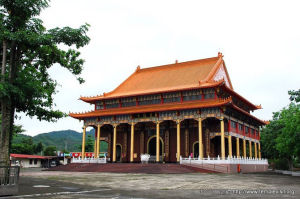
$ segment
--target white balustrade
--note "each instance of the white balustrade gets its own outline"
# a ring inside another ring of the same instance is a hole
[[[184,158],[180,157],[180,164],[249,164],[264,165],[268,165],[268,160],[266,159],[258,159],[253,158],[233,157],[232,158],[228,157],[225,159],[224,160],[219,158],[219,156],[216,158],[212,158],[208,156],[208,158],[201,158],[203,159],[198,158],[194,158],[188,157],[190,158]]]
[[[96,163],[103,164],[107,163],[107,159],[106,157],[102,158],[86,157],[83,159],[80,157],[77,158],[73,157],[72,159],[72,163]]]

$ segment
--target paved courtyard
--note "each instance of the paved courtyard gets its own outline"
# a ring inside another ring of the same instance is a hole
[[[7,198],[221,198],[256,198],[260,197],[265,198],[300,198],[300,177],[296,177],[271,173],[255,174],[209,174],[199,173],[177,174],[135,174],[113,173],[70,172],[54,171],[42,171],[39,169],[27,169],[21,171],[19,196],[9,197]]]

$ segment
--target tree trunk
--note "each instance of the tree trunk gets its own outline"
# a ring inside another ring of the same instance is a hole
[[[289,170],[292,171],[293,171],[293,159],[291,158],[288,159]]]
[[[9,152],[10,146],[10,141],[12,137],[13,126],[14,120],[14,115],[15,111],[14,106],[11,101],[9,97],[6,97],[1,99],[1,113],[2,119],[0,137],[1,138],[0,143],[0,163],[9,166],[10,164],[10,156]],[[13,84],[16,73],[16,43],[17,42],[13,41],[10,47],[10,57],[9,66],[8,83]],[[2,66],[1,74],[4,76],[6,73],[6,56],[4,57],[3,55],[3,59]],[[5,83],[5,78],[2,78],[1,81]],[[5,47],[6,49],[6,45],[5,43]],[[3,47],[4,49],[4,44]]]
[[[1,113],[2,119],[0,137],[0,164],[3,165],[8,165],[9,163],[9,118],[11,117],[7,117],[8,115],[6,114],[11,112],[8,110],[7,109],[7,100],[1,100]],[[2,46],[3,51],[1,71],[1,81],[3,82],[5,81],[6,63],[6,43],[4,40]]]
[[[1,111],[2,119],[0,137],[1,135],[0,150],[0,163],[8,166],[10,162],[9,152],[10,144],[10,135],[12,131],[11,122],[12,115],[10,114],[12,113],[11,104],[8,100],[1,100]]]
[[[3,48],[2,46],[3,51],[2,62],[1,74],[2,76],[1,81],[4,82],[5,80],[6,63],[6,42],[7,41],[3,40],[3,46],[2,44]]]

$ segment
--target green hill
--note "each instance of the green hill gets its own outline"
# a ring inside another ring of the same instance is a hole
[[[82,133],[77,132],[72,130],[64,130],[60,131],[55,131],[47,133],[43,133],[35,136],[30,136],[22,134],[19,134],[13,137],[12,143],[15,144],[20,143],[22,139],[32,137],[34,144],[41,142],[44,146],[45,149],[48,146],[56,146],[57,150],[64,150],[72,152],[75,151],[80,151],[79,146],[81,144],[82,140]],[[94,129],[90,130],[92,131],[87,131],[86,136],[91,135],[93,138],[94,134]]]

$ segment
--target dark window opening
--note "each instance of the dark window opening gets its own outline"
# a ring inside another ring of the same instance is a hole
[[[138,97],[138,104],[141,105],[159,104],[161,103],[161,95],[150,95],[146,96],[142,96]]]
[[[113,100],[109,100],[105,101],[106,107],[107,109],[114,108],[118,108],[120,104],[119,105],[119,100],[117,99]]]
[[[132,97],[128,98],[123,98],[121,99],[121,103],[122,107],[127,107],[136,106],[136,98]]]
[[[182,96],[183,94],[183,101],[188,101],[197,100],[201,100],[202,98],[202,96],[200,90],[191,90],[189,91],[183,91]]]
[[[104,109],[104,102],[102,101],[98,101],[96,104],[96,110],[99,110]]]
[[[163,94],[163,98],[164,102],[165,103],[180,102],[181,97],[180,92],[175,92],[171,93],[167,93]]]

